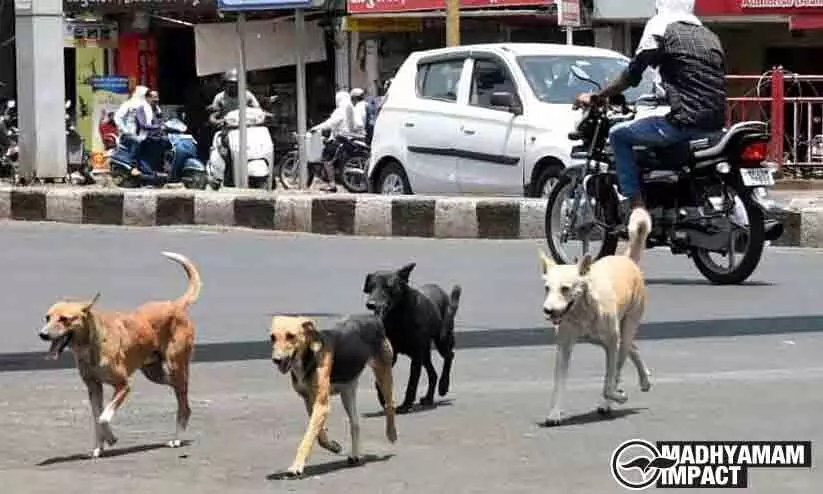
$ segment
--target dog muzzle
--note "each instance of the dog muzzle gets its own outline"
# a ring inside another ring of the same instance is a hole
[[[293,361],[293,357],[291,356],[280,358],[272,358],[272,361],[281,373],[284,374],[288,373],[291,369]]]
[[[51,334],[48,327],[43,327],[38,334],[41,340],[51,342],[46,358],[50,360],[56,360],[60,355],[68,346],[71,342],[73,335],[71,331],[65,331],[61,334],[57,336]]]
[[[544,311],[548,319],[555,325],[559,325],[565,315],[568,314],[575,304],[575,300],[571,300],[562,311]]]

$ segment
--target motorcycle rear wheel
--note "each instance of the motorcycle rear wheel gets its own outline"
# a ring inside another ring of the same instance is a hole
[[[284,189],[295,189],[299,188],[299,166],[298,151],[292,151],[287,153],[281,158],[276,167],[278,178]]]
[[[181,177],[181,181],[186,189],[205,190],[208,182],[208,178],[206,172],[196,171],[190,172],[184,172],[183,176]]]
[[[341,180],[342,184],[347,191],[353,193],[364,193],[368,191],[368,182],[366,178],[366,172],[368,165],[368,158],[363,156],[351,156],[344,164],[341,172]]]
[[[759,264],[765,245],[765,239],[764,216],[763,212],[754,202],[749,191],[745,190],[734,190],[735,196],[739,198],[743,205],[748,221],[748,232],[740,231],[730,239],[730,252],[727,256],[729,268],[722,268],[709,257],[710,252],[700,249],[693,249],[691,257],[693,262],[702,275],[712,283],[718,285],[730,285],[741,284],[751,276]],[[736,266],[732,266],[736,252],[742,242],[745,247],[742,260]]]

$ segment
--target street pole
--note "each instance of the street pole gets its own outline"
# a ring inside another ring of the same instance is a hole
[[[239,38],[239,53],[238,88],[239,131],[238,158],[233,167],[236,188],[248,188],[247,141],[246,112],[246,94],[247,90],[245,36],[246,32],[246,18],[245,13],[240,12],[237,21],[237,31]]]
[[[305,189],[308,180],[306,140],[307,128],[307,108],[306,85],[305,63],[304,56],[305,34],[305,24],[304,13],[302,9],[295,9],[295,16],[296,69],[297,123],[297,133],[299,168],[299,189]]]
[[[460,5],[459,0],[446,0],[447,9],[446,30],[447,46],[451,47],[460,45]]]
[[[571,26],[566,26],[566,44],[568,45],[572,45],[574,44],[573,35],[573,27]]]

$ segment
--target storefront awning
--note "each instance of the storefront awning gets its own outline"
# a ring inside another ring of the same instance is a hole
[[[274,10],[289,10],[311,8],[313,4],[318,3],[322,6],[322,1],[318,2],[315,0],[218,0],[218,9],[226,11],[236,11],[240,12]]]
[[[392,13],[446,10],[446,0],[347,0],[347,10],[349,14],[357,15],[361,14]],[[541,7],[548,8],[555,2],[551,0],[460,0],[461,10],[468,9],[497,9],[511,7]]]
[[[127,12],[137,10],[143,10],[155,12],[182,11],[212,11],[216,10],[217,0],[63,0],[64,12],[73,13],[93,11],[110,12]]]
[[[798,15],[823,14],[823,0],[695,0],[695,13],[700,16],[730,16],[753,15]]]

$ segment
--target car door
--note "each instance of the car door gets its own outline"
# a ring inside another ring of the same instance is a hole
[[[416,97],[399,121],[407,148],[407,162],[404,166],[415,193],[445,194],[458,192],[457,179],[457,161],[454,144],[458,136],[459,123],[456,113],[466,57],[462,55],[453,55],[445,57],[441,56],[431,59],[422,59],[418,64],[415,87]]]
[[[458,157],[457,168],[459,190],[466,194],[523,195],[523,174],[526,128],[522,108],[516,109],[496,107],[491,104],[491,95],[495,92],[507,92],[513,95],[516,102],[522,101],[517,86],[505,61],[496,55],[473,55],[466,72],[470,72],[467,100],[460,108],[460,119],[456,144]]]

